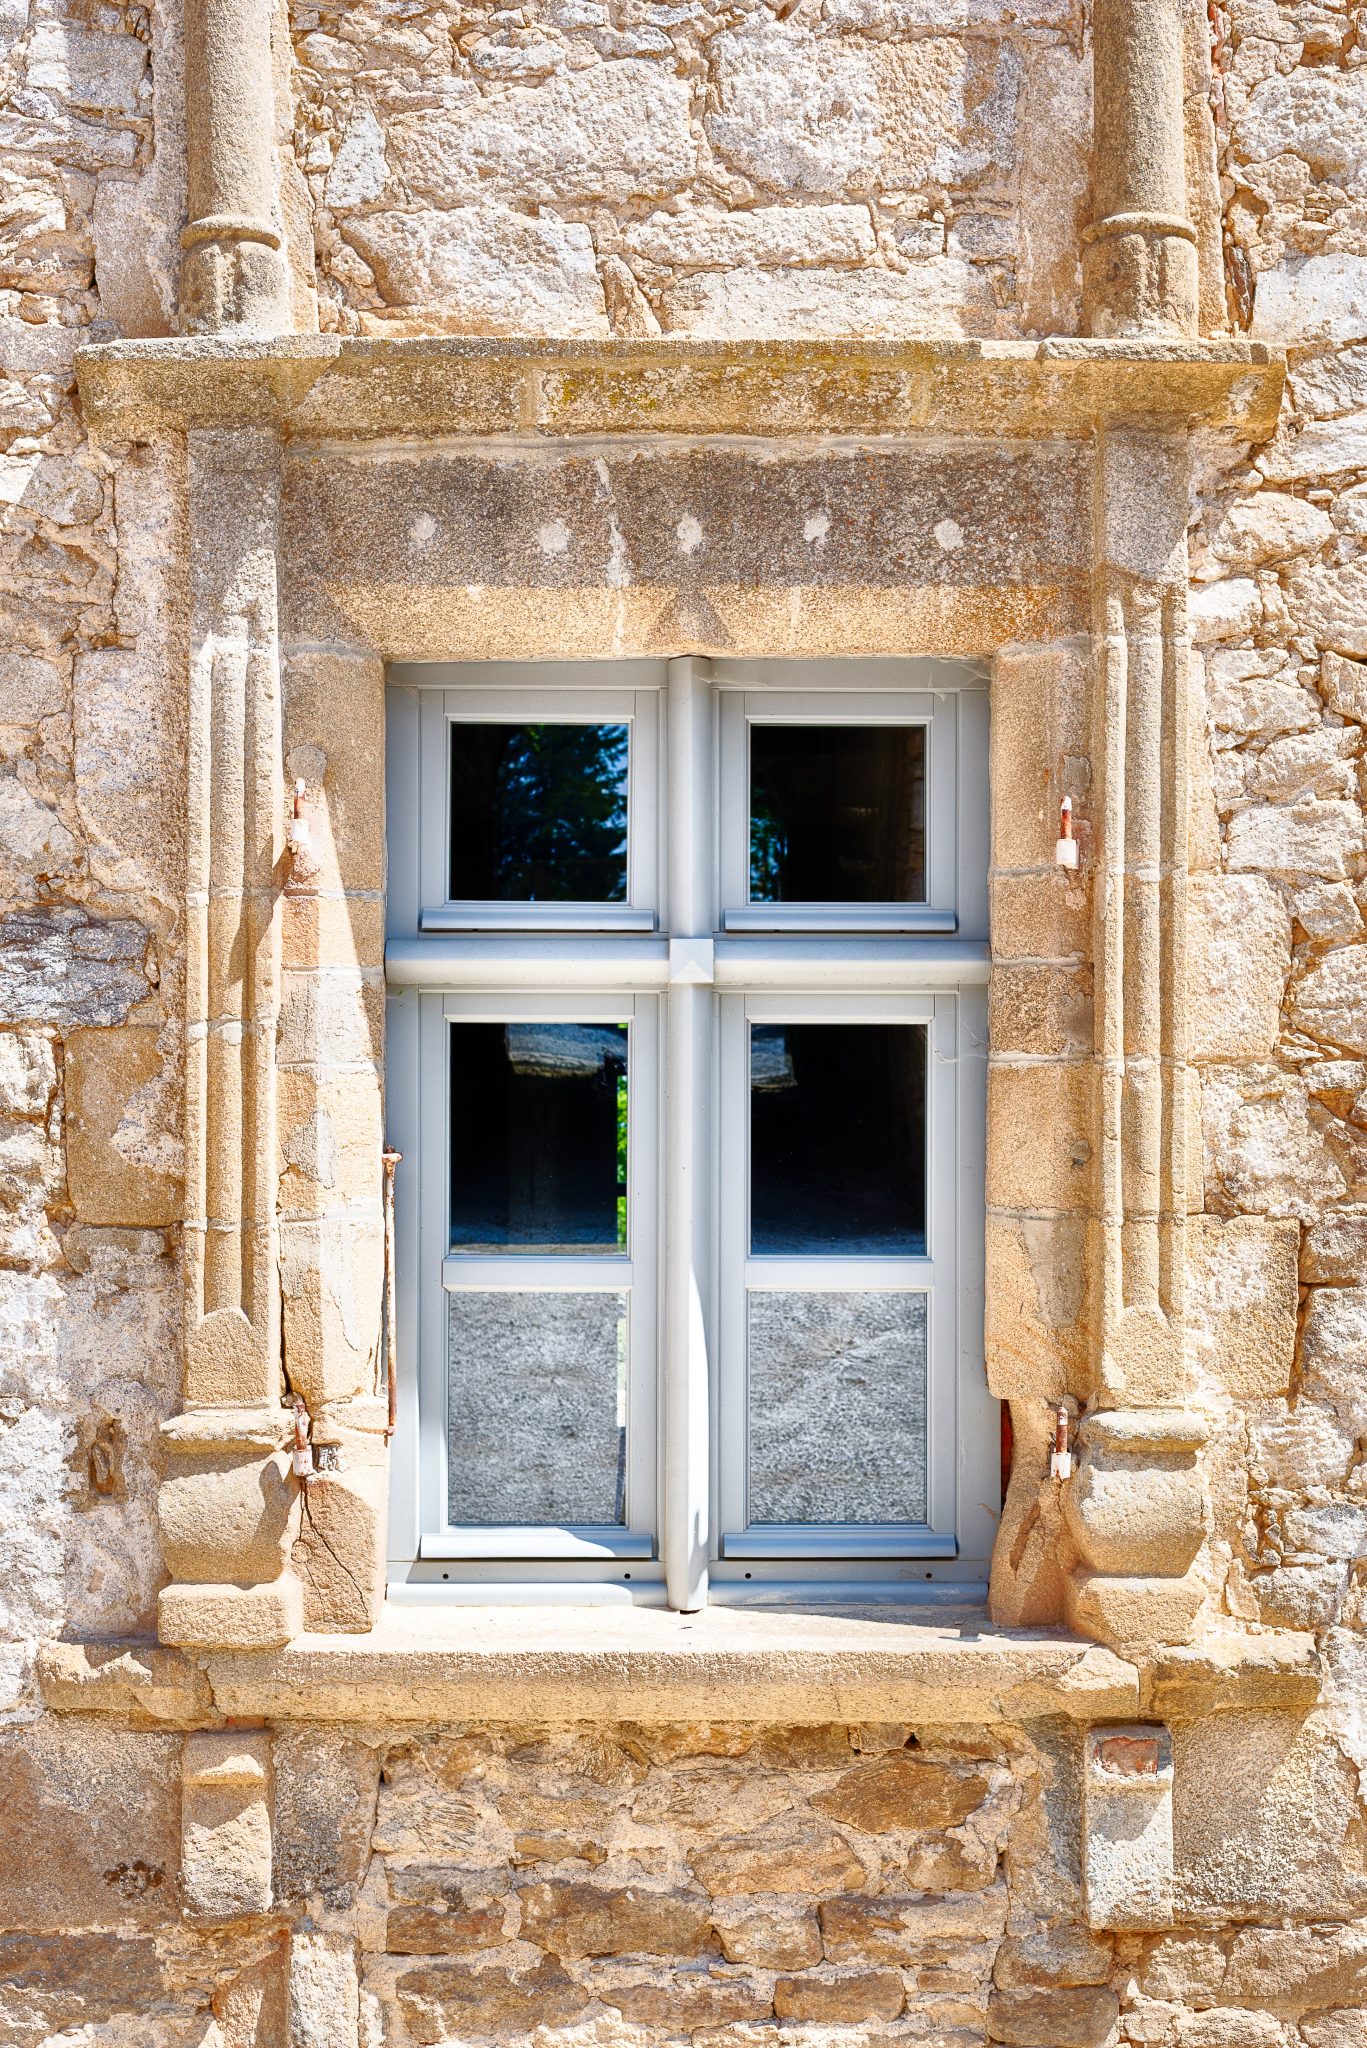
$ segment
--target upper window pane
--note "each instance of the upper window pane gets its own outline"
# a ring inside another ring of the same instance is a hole
[[[842,903],[919,902],[925,900],[925,728],[920,725],[790,725],[753,722],[750,726],[750,901],[757,903]]]
[[[463,1252],[614,1253],[625,1249],[627,1238],[628,1029],[625,1025],[566,1023],[460,1023],[450,1029],[451,1175],[450,1244]]]
[[[524,724],[453,722],[451,728],[450,898],[462,901],[624,902],[628,891],[627,846],[629,731],[628,724]]]
[[[926,1031],[921,1025],[787,1024],[751,1026],[751,1249],[754,1254],[915,1256],[925,1252],[925,1097]]]

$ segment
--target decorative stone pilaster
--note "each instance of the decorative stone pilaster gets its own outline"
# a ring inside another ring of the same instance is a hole
[[[1186,189],[1183,69],[1183,0],[1093,0],[1094,117],[1093,192],[1096,218],[1084,232],[1084,308],[1090,333],[1098,338],[1197,333],[1199,292],[1196,231],[1189,219]]]
[[[174,1582],[160,1597],[162,1639],[186,1645],[283,1642],[301,1626],[300,1588],[284,1569],[298,1506],[284,1454],[276,1185],[277,1131],[275,1044],[281,1000],[279,893],[284,821],[277,603],[278,441],[267,431],[189,434],[191,628],[187,811],[186,942],[185,1412],[165,1428],[169,1467],[160,1502],[163,1547]]]
[[[1069,1580],[1068,1609],[1075,1626],[1114,1644],[1185,1641],[1202,1594],[1190,1568],[1204,1538],[1206,1504],[1193,1461],[1206,1433],[1199,1417],[1186,1412],[1185,1256],[1189,1187],[1186,930],[1188,702],[1186,583],[1187,456],[1183,439],[1113,433],[1098,440],[1092,765],[1097,852],[1093,902],[1096,1055],[1099,1085],[1097,1184],[1100,1266],[1091,1402],[1080,1435],[1080,1463],[1065,1495],[1065,1521],[1082,1561]]]
[[[182,233],[180,324],[186,332],[217,332],[232,328],[262,334],[286,332],[291,326],[289,279],[275,197],[270,0],[186,0],[184,29],[188,223]]]

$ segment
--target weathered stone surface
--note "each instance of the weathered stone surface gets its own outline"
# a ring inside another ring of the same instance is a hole
[[[68,1120],[67,1151],[68,1186],[76,1213],[87,1223],[136,1227],[178,1222],[181,1211],[180,1142],[173,1125],[179,1105],[168,1075],[159,1032],[153,1027],[127,1026],[111,1030],[77,1030],[66,1039],[65,1083]]]
[[[1117,2021],[1119,2006],[1115,1994],[1105,1989],[1038,1990],[993,1990],[988,2009],[988,2038],[1015,2048],[1103,2048]]]
[[[406,2026],[414,2041],[426,2045],[446,2041],[454,2031],[508,2029],[528,2031],[535,2027],[564,2025],[576,2018],[588,2002],[588,1992],[552,1960],[546,1959],[532,1967],[513,1970],[499,1965],[435,1962],[401,1973],[396,1982],[397,1999]]]
[[[920,1757],[892,1756],[845,1773],[828,1791],[814,1795],[811,1804],[832,1819],[874,1834],[894,1829],[918,1830],[959,1825],[987,1796],[990,1781],[984,1771],[958,1772]]]
[[[711,1924],[728,1962],[759,1964],[780,1969],[801,1970],[821,1960],[823,1952],[820,1928],[814,1911],[762,1896],[757,1898],[713,1899],[710,1911]]]
[[[8,1928],[45,1930],[59,1935],[72,1927],[123,1930],[162,1925],[173,1916],[180,1864],[178,1797],[180,1741],[177,1736],[87,1726],[80,1720],[53,1717],[38,1727],[9,1729],[2,1738],[5,1761],[0,1797],[0,1919]]]
[[[352,1903],[368,1864],[379,1764],[374,1749],[345,1735],[322,1729],[282,1730],[273,1749],[274,1792],[273,1823],[274,1890],[283,1901],[296,1901],[320,1894],[329,1908],[340,1911]]]
[[[829,1974],[806,1973],[798,1977],[780,1977],[775,1981],[773,2004],[778,2019],[793,2022],[818,2022],[830,2025],[848,2025],[898,2018],[905,2006],[905,1990],[902,1978],[892,1970]]]
[[[132,920],[93,920],[76,908],[11,913],[0,925],[0,996],[6,1016],[13,1020],[52,1021],[66,1028],[84,1025],[113,1026],[124,1022],[132,1008],[149,994],[144,965],[149,935],[145,928]]]
[[[773,2012],[773,1996],[765,1980],[750,1973],[715,1965],[706,1975],[680,1972],[652,1977],[619,1974],[607,1968],[594,1976],[594,1994],[626,2020],[648,2028],[691,2032],[700,2027],[764,2019]]]
[[[1235,1397],[1264,1397],[1286,1392],[1293,1370],[1299,1298],[1298,1281],[1299,1228],[1293,1223],[1234,1217],[1222,1221],[1208,1217],[1195,1220],[1189,1241],[1191,1264],[1191,1319],[1201,1366],[1216,1385]]]
[[[824,1899],[818,1910],[828,1962],[910,1963],[934,1961],[946,1942],[981,1942],[999,1937],[1005,1924],[1005,1898],[1000,1888],[993,1891],[938,1897],[930,1895],[864,1897]]]
[[[699,1957],[716,1951],[706,1901],[638,1888],[611,1889],[584,1884],[545,1883],[520,1890],[521,1937],[562,1958],[638,1953]]]
[[[1191,967],[1193,998],[1190,1022],[1190,1047],[1193,1058],[1239,1059],[1264,1057],[1274,1049],[1291,953],[1290,919],[1277,889],[1259,874],[1195,876],[1191,893]]]
[[[588,230],[580,225],[531,218],[494,206],[467,206],[445,213],[369,215],[348,225],[348,238],[373,271],[385,305],[429,307],[455,298],[458,308],[443,323],[459,332],[539,332],[563,335],[606,333],[607,320]]]
[[[794,1815],[781,1817],[745,1835],[723,1837],[693,1853],[690,1866],[701,1884],[715,1896],[773,1891],[823,1894],[856,1889],[864,1882],[864,1868],[840,1834],[821,1824]]]

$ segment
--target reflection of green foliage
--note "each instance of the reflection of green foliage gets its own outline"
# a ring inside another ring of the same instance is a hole
[[[788,850],[787,835],[774,811],[767,806],[767,792],[756,789],[752,791],[752,812],[750,824],[750,901],[755,902],[774,902],[781,899],[781,872]]]
[[[616,1137],[617,1183],[616,1213],[618,1246],[624,1250],[627,1245],[627,1157],[628,1135],[628,1085],[626,1072],[619,1072],[616,1083]]]
[[[548,724],[502,728],[496,779],[496,842],[494,853],[500,895],[508,900],[623,901],[626,896],[627,791],[629,734],[628,726]]]

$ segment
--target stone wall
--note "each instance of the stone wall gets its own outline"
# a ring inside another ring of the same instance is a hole
[[[317,250],[320,324],[345,331],[759,334],[1077,332],[1079,236],[1086,201],[1089,75],[1080,0],[956,0],[835,0],[792,7],[564,0],[518,9],[441,2],[426,8],[294,5],[295,157],[306,181]]]
[[[1232,1871],[1206,1856],[1208,1814],[1190,1789],[1174,1815],[1184,1930],[1149,1936],[1096,1934],[1080,1912],[1074,1788],[1081,1734],[1063,1721],[955,1730],[904,1726],[462,1726],[395,1737],[353,1727],[180,1734],[112,1730],[58,1716],[6,1743],[11,1800],[0,1827],[0,2023],[16,2048],[76,2038],[123,2048],[417,2047],[487,2038],[626,2048],[691,2037],[697,2048],[978,2047],[985,2040],[1034,2048],[1349,2048],[1360,2041],[1367,1984],[1364,1879],[1344,1838],[1354,1828],[1352,1787],[1313,1786],[1286,1715],[1258,1730],[1236,1713],[1192,1731],[1182,1763],[1192,1788],[1225,1765],[1224,1787],[1246,1799],[1241,1855],[1264,1866],[1260,1897],[1232,1911]],[[1277,1800],[1314,1789],[1324,1838],[1292,1850],[1277,1832]],[[1271,1733],[1286,1738],[1280,1786],[1268,1794],[1250,1760]],[[54,1852],[32,1873],[24,1844],[37,1826]]]
[[[1195,1234],[1197,1397],[1216,1421],[1207,1612],[1217,1628],[1314,1630],[1328,1677],[1310,1720],[1263,1707],[1177,1724],[1176,1930],[1111,1940],[1083,1927],[1078,1870],[1078,1732],[1052,1719],[985,1730],[709,1728],[224,1729],[193,1666],[111,1721],[44,1712],[33,1660],[42,1639],[150,1636],[161,1573],[153,1514],[160,1420],[177,1409],[184,704],[183,480],[175,448],[95,447],[83,434],[71,365],[78,340],[170,331],[182,188],[176,7],[3,0],[0,27],[0,1705],[6,1720],[0,1851],[0,2035],[29,2048],[80,2029],[109,2048],[293,2048],[416,2043],[532,2030],[616,2047],[686,2032],[706,2048],[860,2041],[1234,2048],[1356,2048],[1367,2036],[1362,1559],[1367,1547],[1367,946],[1360,758],[1367,699],[1367,15],[1350,5],[1244,0],[1213,14],[1226,299],[1208,268],[1206,313],[1292,347],[1286,419],[1269,449],[1208,465],[1194,499],[1195,615],[1210,741],[1196,762],[1197,1018],[1208,1213]],[[328,328],[593,333],[1075,332],[1088,113],[1086,25],[1070,0],[836,0],[790,9],[564,2],[544,9],[295,8],[291,82],[281,76],[279,192],[300,309]],[[1200,196],[1205,87],[1195,63],[1193,190]]]

